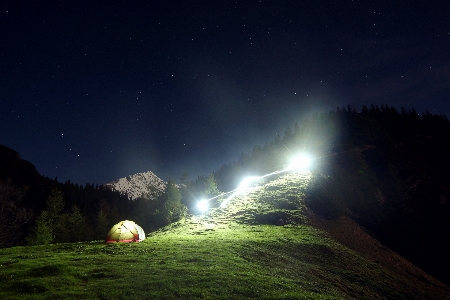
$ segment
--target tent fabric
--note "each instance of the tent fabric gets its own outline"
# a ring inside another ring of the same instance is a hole
[[[106,243],[125,242],[127,243],[132,242],[139,242],[145,239],[145,234],[143,229],[133,221],[126,220],[118,223],[114,225],[108,233],[106,239]]]

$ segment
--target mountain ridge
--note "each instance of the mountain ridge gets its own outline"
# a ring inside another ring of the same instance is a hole
[[[127,194],[129,199],[133,201],[140,197],[145,197],[153,200],[157,198],[165,189],[167,183],[156,175],[151,171],[146,172],[138,173],[121,178],[105,184],[106,186],[114,191],[117,191],[123,194]]]

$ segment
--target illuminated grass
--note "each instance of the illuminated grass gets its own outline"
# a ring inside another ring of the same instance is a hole
[[[326,233],[308,225],[302,202],[302,181],[295,182],[295,176],[287,176],[262,186],[252,188],[247,193],[236,198],[226,210],[216,210],[209,215],[190,218],[151,234],[144,242],[131,244],[78,243],[28,247],[18,247],[0,250],[0,299],[264,299],[412,299],[429,298],[444,299],[445,295],[417,283],[392,272],[333,241]],[[285,226],[275,226],[269,223],[277,219],[268,217],[283,213],[287,216]]]

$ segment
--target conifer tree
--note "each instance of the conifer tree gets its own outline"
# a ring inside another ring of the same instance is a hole
[[[60,227],[58,231],[59,235],[59,242],[76,242],[89,240],[91,236],[90,232],[78,206],[73,206],[71,213],[67,214],[65,218],[60,223]]]
[[[74,205],[70,213],[63,213],[65,202],[62,192],[56,189],[51,192],[46,203],[46,208],[38,217],[36,221],[36,226],[27,240],[29,244],[48,244],[54,242],[76,242],[86,240],[90,238],[88,227],[84,219],[78,206]]]
[[[61,221],[64,220],[64,215],[61,213],[65,205],[63,196],[61,191],[54,189],[48,197],[46,203],[46,209],[40,214],[36,220],[36,227],[32,231],[30,235],[27,239],[27,242],[32,245],[45,244],[52,243],[55,239],[55,235],[61,227]]]
[[[31,234],[27,238],[27,243],[30,245],[44,245],[52,243],[54,239],[53,232],[50,222],[48,211],[44,210],[36,219],[36,227],[32,230]]]
[[[14,243],[23,235],[23,225],[29,222],[32,217],[32,211],[23,207],[21,203],[24,196],[24,191],[14,186],[10,180],[0,180],[0,248],[14,245]]]
[[[107,215],[102,211],[104,210],[100,210],[97,217],[95,229],[95,238],[98,239],[104,239],[108,232],[110,225],[108,221]]]
[[[218,195],[220,192],[217,187],[217,183],[216,181],[213,173],[211,173],[205,180],[205,193],[208,197],[212,197]]]
[[[163,205],[162,212],[162,216],[165,222],[168,223],[176,222],[185,216],[187,212],[187,208],[181,201],[182,197],[180,192],[173,180],[169,180],[167,184],[166,189],[161,198]]]

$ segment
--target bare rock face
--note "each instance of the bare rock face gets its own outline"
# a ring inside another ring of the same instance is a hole
[[[156,199],[165,189],[167,183],[158,177],[152,172],[148,171],[149,172],[139,173],[122,178],[116,180],[105,185],[115,191],[118,191],[122,193],[127,193],[130,200],[134,200],[140,197],[144,197],[150,199]]]

